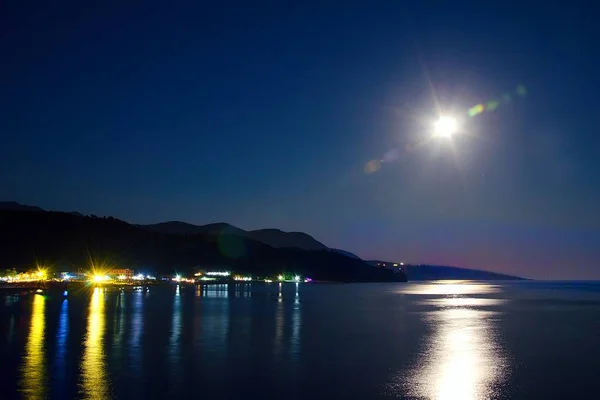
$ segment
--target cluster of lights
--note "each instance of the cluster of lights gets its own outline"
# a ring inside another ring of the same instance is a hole
[[[236,275],[232,278],[236,281],[251,281],[252,279],[251,277],[247,277],[238,275]]]
[[[179,283],[193,283],[195,282],[194,279],[185,278],[180,276],[181,275],[177,275],[173,278],[172,279],[173,281]]]
[[[43,281],[47,279],[47,274],[45,270],[40,270],[33,272],[20,273],[15,276],[10,276],[0,277],[0,280],[8,282],[26,282]]]
[[[294,282],[298,283],[302,282],[307,283],[312,282],[312,278],[306,278],[302,280],[301,276],[297,275],[293,277],[294,278],[290,280],[289,278],[287,281],[283,275],[278,275],[277,280],[281,282]],[[266,283],[271,283],[274,281],[271,279],[266,278],[268,279],[264,279],[265,284]]]
[[[284,275],[278,275],[277,280],[282,281],[288,281],[299,282],[301,281],[301,277],[299,275],[295,275],[290,281],[290,279],[286,280]]]
[[[221,271],[211,271],[209,272],[205,272],[205,275],[212,276],[230,276],[231,273],[228,271],[223,272]]]

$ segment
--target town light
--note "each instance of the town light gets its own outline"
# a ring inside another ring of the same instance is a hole
[[[230,274],[230,272],[228,271],[212,271],[208,272],[205,272],[205,275],[212,276],[229,276]]]
[[[294,279],[296,282],[300,282],[300,278],[301,280],[300,276],[296,275],[294,278]]]
[[[279,275],[278,278],[278,280],[283,281],[284,280],[284,276],[283,275]]]
[[[109,280],[109,277],[105,275],[94,275],[93,280],[93,281],[97,283],[101,283],[101,282]]]

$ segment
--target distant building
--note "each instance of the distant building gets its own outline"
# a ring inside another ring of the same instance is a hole
[[[112,269],[111,271],[110,269],[109,275],[118,276],[124,276],[126,280],[127,279],[132,279],[133,277],[134,271],[131,269]]]

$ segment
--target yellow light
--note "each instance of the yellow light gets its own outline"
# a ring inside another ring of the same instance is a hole
[[[44,398],[46,390],[46,375],[44,343],[45,319],[45,297],[36,295],[33,299],[32,312],[29,334],[25,350],[24,361],[21,371],[22,375],[22,379],[21,386],[26,398]]]
[[[119,275],[117,278],[120,280],[125,280],[126,278],[126,276],[124,275]]]
[[[94,274],[93,280],[94,282],[99,283],[110,280],[110,278],[106,275],[102,275],[96,274],[95,276]]]
[[[95,288],[91,299],[88,313],[87,330],[86,338],[84,344],[84,351],[81,364],[82,372],[83,389],[86,398],[93,399],[102,399],[109,398],[109,394],[108,389],[109,385],[106,367],[105,354],[103,348],[105,331],[104,294],[104,289],[99,288]]]
[[[441,137],[450,137],[457,132],[458,126],[456,119],[448,116],[441,116],[435,124],[434,131],[435,135]]]
[[[284,276],[283,275],[279,275],[278,278],[278,280],[282,281],[283,279],[284,281]]]

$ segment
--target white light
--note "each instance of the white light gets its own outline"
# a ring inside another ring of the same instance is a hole
[[[230,272],[223,272],[217,271],[213,271],[211,272],[206,272],[205,275],[214,276],[229,276],[230,274]]]
[[[445,116],[441,116],[435,124],[435,129],[434,131],[436,136],[443,137],[450,137],[457,132],[458,126],[456,119],[451,117]]]
[[[133,279],[136,280],[143,280],[144,278],[145,277],[141,274],[140,274],[133,276]]]
[[[298,282],[300,281],[300,276],[295,276],[294,279],[297,283]]]

